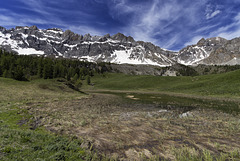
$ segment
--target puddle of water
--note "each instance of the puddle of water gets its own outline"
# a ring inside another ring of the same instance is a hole
[[[139,98],[137,98],[133,95],[128,95],[125,97],[131,99],[135,100],[139,100]]]
[[[229,101],[204,99],[196,98],[189,98],[185,97],[173,96],[162,94],[149,94],[129,93],[123,93],[105,92],[101,92],[101,93],[118,95],[118,96],[122,97],[123,100],[133,103],[152,104],[157,105],[159,108],[169,110],[179,109],[179,108],[183,111],[181,112],[186,112],[196,108],[207,108],[219,110],[229,113],[238,114],[240,113],[240,109],[238,103]]]

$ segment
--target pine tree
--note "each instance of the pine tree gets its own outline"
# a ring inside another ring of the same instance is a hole
[[[73,82],[77,82],[77,81],[79,77],[77,73],[76,73],[73,78]]]
[[[43,58],[41,58],[43,57],[39,58],[38,63],[38,73],[37,74],[39,78],[42,78],[43,76]]]
[[[87,84],[90,85],[91,83],[90,76],[87,76]]]
[[[53,68],[52,63],[53,63],[51,59],[44,59],[43,65],[44,63],[43,72],[43,78],[46,79],[52,79],[53,77]]]
[[[61,64],[59,68],[60,70],[60,77],[65,78],[67,72],[66,68],[62,65]]]
[[[5,69],[3,73],[3,77],[6,78],[8,77],[8,70]]]
[[[68,72],[66,77],[67,81],[70,81],[71,77],[70,73]]]
[[[25,79],[22,67],[19,65],[18,65],[15,70],[14,73],[14,77],[13,75],[14,79],[21,81],[25,80]]]
[[[75,84],[76,87],[79,88],[82,86],[82,80],[80,79],[78,79]]]
[[[58,63],[54,65],[53,76],[55,78],[59,77],[60,75],[60,71],[59,64]]]

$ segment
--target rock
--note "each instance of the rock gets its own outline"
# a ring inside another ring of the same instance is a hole
[[[203,46],[206,41],[203,37],[202,39],[199,40],[197,44],[199,46]]]
[[[107,34],[102,37],[109,38],[110,38],[110,34]]]
[[[114,40],[117,40],[123,43],[131,42],[135,42],[133,38],[130,36],[126,37],[125,35],[121,33],[118,33],[110,37]]]
[[[72,37],[74,34],[71,30],[67,30],[63,33],[62,37],[65,39],[68,39]]]
[[[6,31],[6,28],[0,26],[0,31]]]
[[[85,34],[83,37],[83,41],[91,41],[91,36],[88,32],[88,34]]]
[[[193,117],[192,113],[188,111],[188,112],[183,113],[179,115],[180,118]]]
[[[29,29],[34,30],[38,30],[37,26],[33,25],[34,26],[29,27]]]
[[[216,50],[223,47],[226,48],[225,45],[227,44],[228,40],[225,39],[220,37],[215,37],[211,38],[205,39],[203,37],[201,40],[200,39],[196,45],[191,45],[186,47],[179,51],[179,53],[176,57],[176,60],[180,63],[187,65],[204,64],[220,64],[224,62],[229,61],[228,59],[221,59],[221,58],[216,56]],[[229,52],[225,52],[224,55],[230,55],[230,53]]]

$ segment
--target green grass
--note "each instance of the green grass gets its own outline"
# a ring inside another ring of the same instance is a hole
[[[126,93],[131,93],[140,100],[151,103],[152,102],[158,102],[159,104],[168,105],[168,104],[172,105],[183,106],[200,107],[216,109],[226,112],[236,114],[240,113],[239,103],[240,91],[240,70],[230,72],[221,74],[216,74],[201,76],[196,76],[192,77],[188,76],[174,77],[150,76],[142,75],[128,75],[116,73],[108,73],[103,76],[102,75],[98,75],[92,78],[92,81],[95,87],[86,86],[86,85],[82,88],[86,89],[90,89],[94,91],[102,91],[106,90],[108,92],[122,92],[125,98]]]
[[[30,81],[17,81],[12,79],[4,78],[0,77],[0,103],[3,102],[9,101],[11,102],[16,101],[14,102],[23,101],[49,101],[63,99],[70,99],[74,97],[77,97],[82,96],[84,95],[79,92],[75,91],[71,89],[66,85],[65,86],[64,82],[60,82],[56,79],[38,79]]]
[[[105,77],[101,76],[96,76],[92,78],[92,81],[95,85],[95,89],[123,90],[144,91],[172,92],[177,93],[182,93],[202,95],[222,96],[233,97],[240,97],[240,70],[235,71],[221,74],[216,74],[203,76],[187,77],[171,77],[149,76],[144,76],[128,75],[116,73],[109,73],[105,74]]]
[[[0,116],[0,160],[86,160],[97,159],[95,154],[90,152],[85,149],[81,148],[82,141],[76,138],[50,134],[50,133],[41,128],[34,130],[30,130],[27,124],[21,125],[23,126],[18,125],[19,121],[28,117],[32,117],[25,111],[18,108],[19,104],[1,104],[0,109],[1,109]]]
[[[210,151],[206,150],[199,152],[199,151],[192,148],[185,147],[181,148],[177,148],[179,149],[173,148],[172,152],[173,151],[176,158],[175,160],[178,161],[215,161],[213,160],[222,161],[231,160],[235,160],[235,159],[240,157],[240,152],[236,150],[230,153],[220,153],[219,155],[215,156],[210,153]]]
[[[35,116],[30,114],[27,109],[22,108],[27,104],[37,102],[50,102],[62,100],[68,100],[84,96],[84,95],[69,88],[62,82],[55,80],[45,80],[41,79],[28,82],[22,82],[10,79],[0,78],[0,149],[0,160],[49,160],[99,160],[99,156],[87,149],[80,148],[83,140],[70,136],[59,135],[46,131],[44,127],[39,127],[35,130],[31,130],[31,120],[34,120]]]

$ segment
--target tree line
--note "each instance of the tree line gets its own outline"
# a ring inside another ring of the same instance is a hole
[[[60,78],[64,78],[70,81],[71,79],[74,83],[81,82],[81,80],[87,80],[88,84],[90,84],[90,78],[96,73],[102,74],[108,70],[104,62],[100,63],[95,63],[76,60],[60,58],[53,58],[41,56],[37,56],[19,55],[0,49],[0,77],[11,78],[22,81],[30,80],[34,78],[42,78],[47,79]]]

